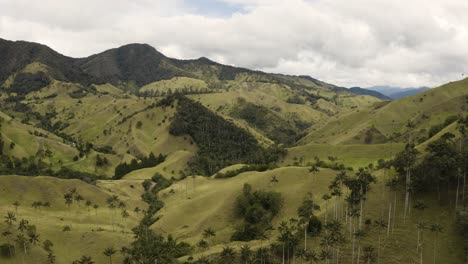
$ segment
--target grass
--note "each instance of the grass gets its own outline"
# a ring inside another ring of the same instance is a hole
[[[201,177],[189,178],[179,182],[162,192],[162,198],[166,205],[158,214],[162,218],[152,227],[156,230],[165,234],[174,234],[176,238],[195,244],[201,238],[204,229],[211,227],[216,230],[216,237],[209,240],[210,248],[206,251],[196,250],[192,256],[196,259],[201,256],[218,253],[226,246],[234,247],[238,251],[241,245],[248,244],[254,249],[268,244],[276,240],[277,232],[273,231],[265,241],[231,242],[230,237],[239,220],[233,214],[234,200],[241,190],[244,183],[248,183],[257,188],[281,192],[284,198],[284,206],[282,212],[274,221],[274,226],[278,226],[279,222],[297,216],[296,211],[307,191],[313,193],[315,201],[319,203],[322,209],[318,214],[323,221],[326,210],[324,201],[319,197],[328,192],[328,185],[337,172],[327,169],[322,169],[315,180],[308,172],[307,168],[295,167],[287,167],[265,172],[247,172],[233,178],[225,179],[214,179]],[[438,252],[438,263],[461,263],[463,256],[463,240],[457,233],[454,226],[454,213],[453,206],[447,206],[446,202],[438,202],[435,196],[417,197],[424,200],[428,207],[424,212],[417,212],[413,208],[411,217],[404,222],[403,217],[404,193],[397,193],[397,205],[395,230],[388,238],[385,231],[382,237],[382,258],[380,263],[417,263],[419,256],[416,252],[417,223],[421,219],[429,223],[438,223],[444,226],[444,232],[439,235]],[[378,220],[381,216],[386,220],[386,213],[388,209],[389,200],[393,201],[393,194],[389,193],[384,184],[386,176],[378,172],[378,184],[372,187],[367,201],[364,208],[364,219]],[[362,245],[372,245],[377,249],[378,231],[372,227],[366,230],[367,235],[363,240]],[[432,248],[435,236],[426,230],[425,246],[425,256],[426,262],[432,259]],[[342,260],[351,258],[351,244],[348,238],[348,242],[342,249]],[[319,248],[320,238],[308,238],[308,248]],[[269,183],[273,174],[280,181],[275,184]],[[334,201],[333,198],[330,202],[331,209]],[[345,235],[349,237],[349,232]]]
[[[282,162],[283,165],[294,165],[294,164],[303,166],[315,162],[314,158],[317,157],[328,162],[330,162],[327,158],[331,156],[337,158],[336,162],[355,168],[364,167],[371,163],[375,163],[380,159],[390,159],[397,153],[404,149],[404,144],[398,143],[392,143],[388,144],[362,144],[342,145],[310,144],[288,148],[288,154]]]
[[[50,177],[6,176],[0,176],[0,187],[2,195],[0,199],[0,214],[2,218],[9,211],[16,212],[12,202],[18,201],[22,204],[18,207],[17,220],[26,219],[36,226],[41,242],[49,238],[54,244],[54,253],[57,257],[57,263],[69,263],[83,255],[91,255],[96,263],[104,263],[108,260],[102,253],[103,249],[110,246],[117,248],[126,245],[132,241],[131,227],[137,224],[139,216],[132,211],[135,206],[145,209],[145,204],[139,200],[139,196],[142,192],[141,181],[120,181],[116,182],[102,181],[95,186],[87,184],[78,180],[64,180]],[[84,203],[79,206],[75,203],[68,209],[64,202],[63,194],[75,187],[83,197],[99,205],[97,212],[91,207],[89,213]],[[113,212],[107,208],[106,199],[114,194],[127,203],[128,210],[130,216],[125,222],[121,219],[119,210]],[[45,263],[46,253],[39,245],[31,247],[32,253],[25,256],[26,263]],[[49,201],[52,207],[39,210],[33,209],[30,204],[35,201]],[[16,259],[9,260],[1,259],[0,263],[15,263],[23,257],[20,253]],[[71,226],[72,230],[67,233],[61,232],[65,225]],[[0,224],[0,230],[9,229],[2,220]],[[112,215],[114,215],[117,226],[111,227]],[[122,260],[118,253],[115,257],[117,263]],[[3,235],[0,239],[0,243],[6,242]]]

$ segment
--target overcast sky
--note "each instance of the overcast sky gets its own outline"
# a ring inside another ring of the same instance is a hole
[[[178,58],[195,58],[203,56],[222,63],[273,72],[308,75],[333,84],[349,87],[354,86],[390,85],[407,87],[416,86],[435,86],[462,78],[462,73],[468,73],[468,0],[204,0],[0,0],[0,38],[40,42],[68,56],[83,57],[111,48],[130,43],[148,43],[168,56]]]

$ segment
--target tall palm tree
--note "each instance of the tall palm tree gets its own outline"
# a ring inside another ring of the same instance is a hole
[[[18,229],[22,234],[23,232],[24,234],[25,230],[26,232],[29,226],[29,221],[24,219],[23,219],[19,222]]]
[[[15,214],[13,212],[9,211],[8,211],[6,216],[5,217],[4,216],[5,220],[4,222],[9,226],[10,229],[13,224],[17,220]]]
[[[236,258],[236,253],[234,248],[227,246],[229,247],[224,247],[221,253],[220,252],[220,257],[222,261],[222,263],[234,263]]]
[[[443,232],[443,227],[439,224],[436,223],[431,225],[430,230],[431,232],[435,233],[434,248],[433,247],[434,252],[433,257],[433,264],[437,263],[436,262],[436,255],[437,249],[438,235]]]
[[[71,226],[64,226],[62,230],[62,231],[64,234],[70,232],[71,232]],[[66,242],[68,248],[68,238],[66,241]],[[67,258],[68,258],[68,254],[67,253]],[[70,261],[69,260],[69,259],[66,260]]]
[[[73,264],[93,264],[95,263],[90,256],[83,256],[78,260],[76,260],[71,263]]]
[[[332,197],[328,194],[324,194],[322,197],[322,198],[326,203],[325,219],[325,224],[327,224],[328,207],[328,202],[331,198]]]
[[[113,247],[109,247],[105,249],[104,248],[103,254],[108,257],[109,257],[109,263],[112,264],[112,257],[116,252],[116,251]]]
[[[421,222],[417,224],[418,232],[418,240],[417,251],[421,252],[420,253],[420,264],[424,263],[423,262],[423,244],[424,246],[423,237],[423,231],[428,228],[427,227],[426,223],[422,222]]]
[[[242,262],[242,263],[247,264],[251,262],[252,258],[252,252],[251,248],[247,245],[242,245],[240,249],[240,258]]]
[[[365,246],[363,249],[363,255],[362,253],[363,259],[365,259],[367,264],[370,264],[375,262],[375,258],[374,247],[370,246]]]
[[[29,232],[28,230],[27,236],[28,234],[29,243],[33,245],[36,245],[39,241],[39,236],[41,236],[34,231],[35,230],[30,230]]]
[[[8,240],[10,240],[13,234],[12,232],[8,231],[4,231],[3,233],[2,231],[2,236],[6,238]],[[12,242],[13,246],[13,251],[12,251],[10,246],[9,248],[9,254],[10,256],[14,256],[14,252],[16,252],[16,250],[14,245]]]
[[[361,239],[365,236],[365,232],[363,230],[359,229],[354,235],[356,238],[358,242],[357,244],[358,244],[357,261],[358,264],[360,263],[360,254],[361,256],[360,248],[361,244],[360,246]]]
[[[94,204],[93,207],[93,209],[95,210],[95,214],[97,217],[97,210],[99,207],[99,205],[98,204]]]
[[[383,220],[382,219],[380,220],[376,220],[374,223],[378,230],[378,251],[377,262],[380,263],[381,247],[381,232],[387,227],[387,223]]]
[[[51,252],[49,252],[47,256],[47,264],[55,264],[56,262],[56,256]]]
[[[320,170],[316,163],[314,163],[314,165],[313,163],[309,169],[309,173],[312,173],[313,177],[314,181],[315,179],[316,181],[317,175],[320,171]]]
[[[13,206],[15,207],[15,211],[17,215],[18,213],[18,208],[20,205],[19,201],[15,201],[13,204]]]

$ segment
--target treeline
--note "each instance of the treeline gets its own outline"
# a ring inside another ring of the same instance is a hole
[[[125,175],[132,171],[140,169],[145,168],[153,167],[165,161],[166,156],[161,154],[160,153],[157,157],[151,152],[148,157],[143,157],[140,161],[137,159],[132,159],[130,163],[125,162],[118,165],[116,166],[114,174],[113,179],[120,179]]]
[[[41,157],[34,157],[24,158],[8,157],[4,155],[0,157],[0,174],[7,175],[37,176],[42,175],[54,176],[54,177],[66,179],[79,179],[90,184],[94,184],[98,180],[106,177],[94,174],[80,171],[76,171],[68,168],[62,167],[58,170],[53,170],[50,165],[44,162]]]
[[[468,164],[468,117],[458,119],[458,127],[461,137],[457,138],[453,133],[446,133],[436,140],[428,144],[424,153],[420,153],[413,144],[408,144],[405,149],[396,156],[391,165],[399,172],[402,180],[406,178],[412,192],[437,191],[439,195],[442,188],[446,189],[457,188],[457,197],[465,187]]]
[[[178,102],[177,111],[169,128],[169,133],[175,136],[190,135],[197,145],[199,149],[195,158],[190,164],[194,174],[211,175],[223,168],[235,164],[243,163],[250,164],[269,164],[274,163],[281,157],[285,155],[285,150],[277,147],[273,147],[269,149],[265,149],[259,145],[255,137],[234,124],[215,114],[197,102],[191,100],[183,96],[177,96],[172,98],[172,100],[177,98]]]
[[[141,97],[158,97],[171,96],[175,94],[187,95],[192,94],[204,94],[220,92],[215,90],[207,88],[202,88],[184,87],[182,88],[175,88],[173,91],[170,87],[167,91],[152,90],[146,91],[138,91],[137,95]]]

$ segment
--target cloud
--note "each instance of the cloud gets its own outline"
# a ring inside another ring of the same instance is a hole
[[[137,42],[150,44],[167,55],[179,58],[194,58],[204,56],[223,63],[261,70],[293,74],[307,74],[324,81],[343,86],[369,86],[382,84],[400,86],[434,86],[460,78],[462,73],[468,71],[468,54],[465,47],[468,42],[468,2],[463,0],[394,0],[390,1],[378,0],[206,0],[176,0],[170,1],[152,0],[79,0],[62,1],[56,0],[30,1],[22,0],[0,0],[0,37],[10,39],[21,39],[43,43],[69,56],[82,57],[124,44]]]

